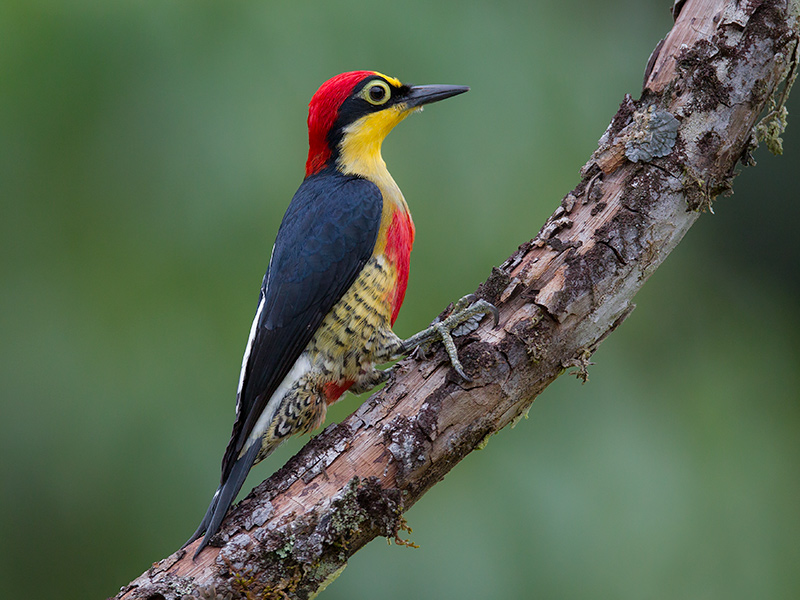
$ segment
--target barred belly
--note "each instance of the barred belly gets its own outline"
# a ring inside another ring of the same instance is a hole
[[[396,268],[381,254],[368,261],[351,287],[329,312],[288,376],[276,393],[284,395],[284,400],[279,402],[278,412],[263,433],[264,444],[257,460],[263,459],[290,434],[305,433],[318,427],[324,422],[328,405],[333,403],[353,385],[357,389],[370,380],[376,365],[390,360],[402,342],[391,330],[392,301],[396,279]]]

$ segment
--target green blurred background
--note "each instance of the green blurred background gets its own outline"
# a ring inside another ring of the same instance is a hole
[[[3,0],[0,6],[0,457],[0,587],[4,598],[104,598],[180,545],[195,528],[211,496],[231,424],[239,364],[278,222],[302,177],[306,150],[305,110],[319,83],[344,69],[376,69],[414,83],[468,83],[473,91],[404,122],[384,146],[384,156],[412,207],[418,232],[407,299],[396,329],[404,337],[425,326],[448,302],[470,291],[520,243],[531,238],[577,178],[626,91],[637,97],[649,52],[670,27],[669,0],[572,0],[378,3],[353,0],[327,3]],[[798,90],[792,98],[785,156],[777,158],[763,150],[735,182],[735,196],[718,201],[637,296],[638,309],[596,353],[587,386],[563,376],[535,402],[528,420],[494,437],[485,451],[473,453],[407,514],[417,551],[376,541],[355,556],[324,598],[800,598],[800,401],[798,201]],[[253,471],[247,489],[277,469],[306,440],[297,438]],[[348,397],[330,413],[336,421],[353,411],[359,399]]]

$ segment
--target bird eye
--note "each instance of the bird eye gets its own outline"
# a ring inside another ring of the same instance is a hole
[[[389,86],[386,82],[379,80],[375,80],[366,86],[364,97],[370,104],[377,105],[381,105],[385,103],[389,100],[391,93]]]

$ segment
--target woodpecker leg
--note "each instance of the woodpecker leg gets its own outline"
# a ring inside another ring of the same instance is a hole
[[[455,305],[453,310],[449,316],[438,322],[434,322],[431,326],[403,341],[399,349],[392,358],[399,358],[417,349],[424,355],[435,341],[442,341],[454,369],[465,381],[471,381],[470,377],[465,373],[458,357],[453,336],[463,336],[475,330],[485,315],[492,314],[495,327],[499,321],[499,313],[496,307],[487,301],[482,299],[476,300],[475,295],[471,294],[461,298]]]

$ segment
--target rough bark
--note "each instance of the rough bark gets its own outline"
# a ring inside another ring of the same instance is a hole
[[[452,372],[441,350],[428,360],[405,359],[396,378],[342,423],[326,429],[230,512],[217,539],[222,547],[209,547],[193,562],[193,545],[159,562],[119,592],[120,599],[243,598],[313,597],[342,571],[349,557],[377,535],[395,538],[403,532],[403,513],[467,454],[527,411],[536,396],[565,370],[574,366],[580,376],[596,347],[631,313],[633,296],[717,195],[729,191],[738,161],[747,163],[757,136],[776,147],[785,116],[783,105],[795,72],[798,47],[798,0],[690,0],[675,3],[675,25],[649,58],[641,100],[626,96],[590,160],[582,168],[580,184],[565,197],[534,239],[521,245],[479,288],[477,294],[496,304],[501,313],[500,325],[493,330],[488,322],[459,343],[460,358],[473,381],[467,384]],[[758,126],[755,121],[766,108],[770,112]]]

